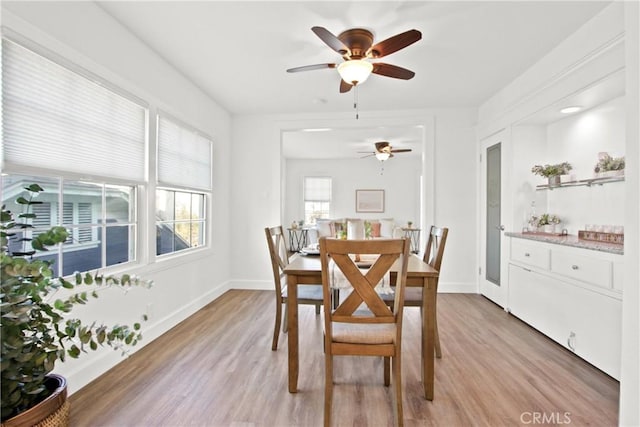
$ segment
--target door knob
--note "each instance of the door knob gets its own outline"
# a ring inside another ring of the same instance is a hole
[[[495,227],[497,230],[504,231],[505,229],[504,225],[499,225]]]

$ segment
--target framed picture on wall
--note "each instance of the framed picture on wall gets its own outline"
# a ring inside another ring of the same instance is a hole
[[[362,189],[360,190],[356,190],[356,212],[361,212],[380,213],[384,212],[384,190],[366,190]]]

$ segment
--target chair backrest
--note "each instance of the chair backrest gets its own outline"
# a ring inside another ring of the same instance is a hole
[[[276,293],[277,296],[281,295],[282,291],[282,285],[281,280],[284,268],[288,265],[289,262],[283,228],[280,224],[279,226],[265,228],[265,233],[269,250],[273,273]]]
[[[448,233],[448,228],[444,228],[433,226],[431,226],[428,240],[424,254],[423,261],[427,263],[437,270],[440,271],[444,251]]]
[[[325,331],[331,336],[331,322],[356,323],[395,323],[401,327],[408,259],[410,254],[410,241],[404,238],[400,239],[347,240],[328,238],[320,238],[320,253],[322,268],[322,279],[325,315]],[[338,268],[354,289],[335,309],[331,300],[332,268]],[[397,273],[395,292],[395,304],[392,312],[375,288],[386,275],[393,268]],[[371,259],[371,266],[365,271],[361,271],[355,261],[357,255],[362,258],[373,255],[378,256]],[[366,315],[361,315],[362,311],[357,311],[363,302],[368,309]],[[335,266],[330,265],[335,262]]]

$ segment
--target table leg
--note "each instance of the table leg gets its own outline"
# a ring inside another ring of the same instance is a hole
[[[298,339],[298,315],[297,292],[297,277],[294,275],[287,275],[288,287],[287,292],[288,316],[287,320],[288,324],[288,375],[289,393],[297,393],[297,387],[299,364]]]
[[[434,394],[434,359],[435,342],[434,338],[435,332],[435,278],[425,278],[425,286],[423,287],[422,340],[422,352],[423,366],[422,368],[425,399],[429,400],[433,400]]]

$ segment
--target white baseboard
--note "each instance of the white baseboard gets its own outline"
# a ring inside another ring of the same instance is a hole
[[[476,283],[452,282],[439,282],[438,287],[438,293],[470,293],[475,294],[479,293]]]

